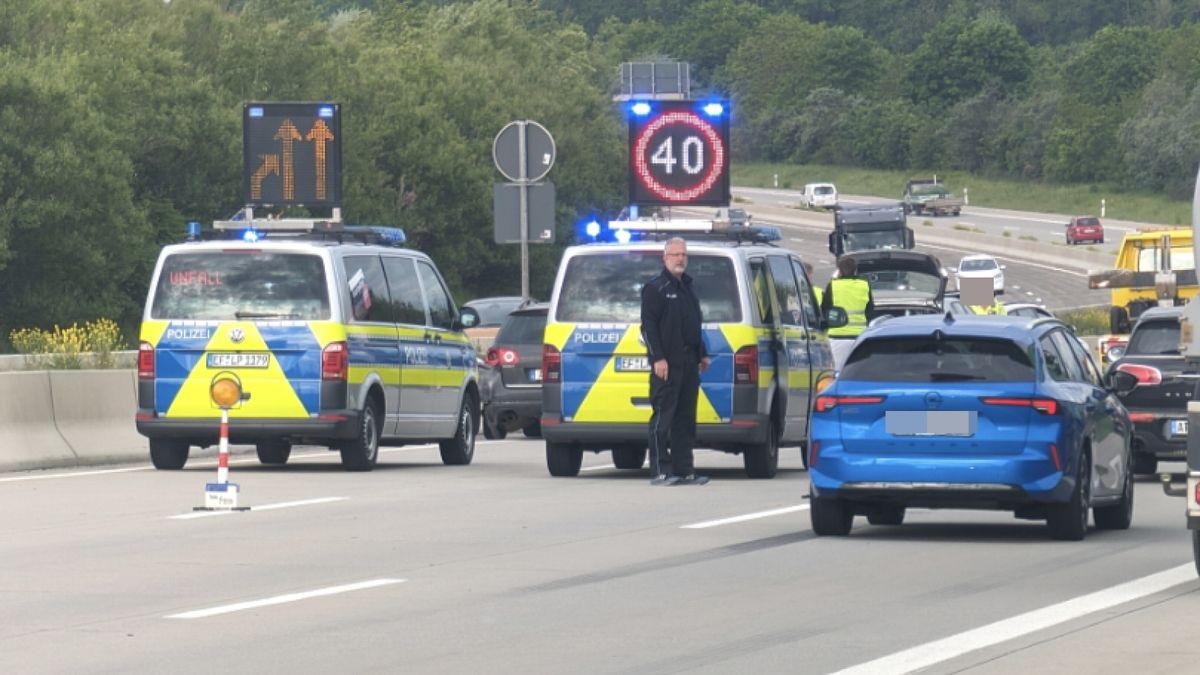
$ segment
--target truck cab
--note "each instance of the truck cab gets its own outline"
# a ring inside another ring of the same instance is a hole
[[[905,213],[900,205],[891,205],[848,209],[843,207],[835,212],[834,221],[834,229],[829,235],[829,251],[836,256],[857,251],[883,249],[912,249],[915,245],[914,233],[907,225]]]

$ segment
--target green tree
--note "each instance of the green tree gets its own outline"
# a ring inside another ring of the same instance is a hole
[[[954,103],[992,89],[1005,95],[1015,93],[1029,78],[1032,68],[1030,48],[1013,25],[992,15],[969,22],[954,18],[945,20],[929,33],[913,55],[906,79],[912,101],[930,104]]]

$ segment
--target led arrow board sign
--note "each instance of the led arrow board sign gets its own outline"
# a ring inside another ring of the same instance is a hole
[[[336,103],[306,103],[247,103],[244,107],[243,125],[244,141],[243,190],[246,204],[252,206],[276,206],[337,207],[341,206],[341,151],[340,106]]]
[[[723,206],[730,202],[729,105],[727,101],[677,101],[655,100],[626,103],[629,116],[630,182],[630,203],[649,206],[680,205]]]

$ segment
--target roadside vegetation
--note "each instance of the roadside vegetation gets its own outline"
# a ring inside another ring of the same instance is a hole
[[[56,325],[50,330],[31,328],[13,330],[9,338],[17,352],[24,355],[26,368],[36,370],[54,370],[87,368],[100,369],[109,369],[128,364],[119,364],[114,352],[123,349],[125,341],[117,324],[109,319],[101,319],[63,328]]]

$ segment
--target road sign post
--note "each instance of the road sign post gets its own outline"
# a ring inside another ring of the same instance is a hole
[[[518,199],[519,242],[521,246],[521,293],[523,298],[529,299],[529,258],[528,254],[530,215],[530,185],[545,176],[553,165],[555,154],[554,140],[548,131],[535,121],[520,120],[508,123],[496,136],[493,143],[493,158],[497,169],[518,188]],[[498,207],[494,215],[496,226],[496,240],[500,244],[503,214]],[[500,185],[494,195],[494,206],[500,203]],[[553,186],[550,184],[550,195],[553,200]]]

